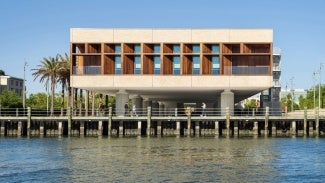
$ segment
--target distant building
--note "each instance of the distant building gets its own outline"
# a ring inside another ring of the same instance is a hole
[[[303,89],[296,89],[290,90],[292,89],[289,89],[285,90],[281,90],[280,94],[281,98],[286,98],[288,94],[293,94],[293,97],[294,103],[299,104],[299,97],[304,97],[304,99],[307,95],[307,91],[309,90]]]
[[[23,95],[23,79],[10,76],[4,75],[5,76],[0,76],[0,93],[1,95],[4,90],[13,91],[20,97],[24,96]]]

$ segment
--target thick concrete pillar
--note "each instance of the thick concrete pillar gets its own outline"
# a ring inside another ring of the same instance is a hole
[[[116,115],[119,116],[123,116],[127,113],[129,112],[127,110],[126,112],[124,107],[127,102],[128,104],[129,98],[129,94],[124,90],[120,90],[120,91],[116,93]]]
[[[225,115],[226,113],[225,109],[228,107],[229,107],[230,115],[233,115],[234,113],[234,93],[229,90],[225,90],[225,91],[221,93],[221,115]]]
[[[137,95],[133,97],[132,100],[132,106],[135,105],[136,113],[136,115],[140,115],[142,114],[144,110],[143,109],[143,101],[142,97],[141,97],[138,95]]]
[[[291,123],[291,127],[290,132],[291,130],[291,135],[294,135],[295,137],[296,133],[296,121],[292,121]]]
[[[102,136],[103,132],[102,134],[103,130],[103,122],[102,121],[98,121],[98,129],[97,134],[98,136]]]
[[[258,123],[256,120],[254,123],[253,129],[253,133],[254,135],[258,135]]]
[[[215,136],[219,136],[219,121],[215,121]]]

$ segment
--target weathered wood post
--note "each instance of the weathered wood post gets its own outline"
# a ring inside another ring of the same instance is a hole
[[[219,135],[219,121],[215,121],[215,136],[218,137]]]
[[[85,122],[84,121],[80,121],[80,125],[79,132],[80,136],[84,136],[85,134]]]
[[[234,136],[237,137],[238,137],[239,134],[238,121],[235,121],[234,124]]]
[[[254,121],[253,131],[253,135],[258,135],[258,121]]]
[[[268,126],[269,116],[269,107],[266,107],[265,116],[265,127],[264,132],[265,136],[268,136],[269,132],[268,128],[269,124]]]
[[[5,122],[3,121],[1,121],[0,130],[0,136],[5,136]]]
[[[180,121],[176,121],[176,129],[175,134],[178,138],[180,135]]]
[[[62,121],[59,121],[58,124],[58,135],[61,136],[62,136],[62,131],[63,133],[62,128]]]
[[[103,130],[103,122],[102,121],[98,121],[98,129],[97,134],[98,136],[102,136],[103,132],[102,134]]]
[[[198,137],[200,136],[200,124],[199,123],[201,122],[197,121],[195,123],[195,136]]]
[[[139,121],[138,122],[137,128],[138,128],[137,132],[137,136],[141,136],[142,123],[143,122]]]
[[[161,135],[162,129],[161,126],[162,128],[161,122],[162,121],[157,121],[157,136],[160,137]]]
[[[309,132],[309,136],[313,136],[314,134],[314,132],[313,121],[309,121],[309,130],[308,128]]]
[[[306,136],[308,134],[307,129],[307,118],[308,120],[307,115],[307,107],[305,107],[304,110],[304,119],[303,126],[304,130],[303,131],[303,135]]]
[[[118,131],[119,137],[123,137],[124,134],[123,121],[119,121],[119,133]]]
[[[228,107],[226,107],[226,134],[227,132],[226,136],[229,137],[230,135],[230,108]]]
[[[22,136],[22,121],[18,121],[17,135],[18,137]]]
[[[28,107],[27,110],[27,135],[29,138],[30,134],[31,120],[31,107]]]
[[[319,115],[320,110],[319,112],[320,109],[319,108],[316,110],[317,112],[315,126],[315,136],[319,136],[319,121],[320,113]]]
[[[112,122],[112,107],[109,107],[108,122],[108,126],[107,130],[109,130],[107,132],[108,136],[111,136],[112,128],[111,130]]]
[[[149,137],[151,133],[151,115],[152,115],[151,111],[151,107],[149,107],[151,106],[147,107],[147,124],[146,135]]]
[[[272,136],[276,136],[277,132],[276,123],[276,121],[273,121],[272,124]]]
[[[290,132],[291,130],[291,135],[294,136],[296,135],[296,121],[292,121],[291,123],[291,127]]]
[[[187,136],[190,137],[191,133],[191,115],[188,115],[187,118]]]
[[[68,130],[67,129],[68,134],[66,135],[70,136],[72,131],[71,129],[72,117],[72,110],[71,112],[72,108],[69,106],[67,109],[68,124],[68,128],[67,126]]]
[[[44,121],[41,121],[40,124],[40,128],[39,126],[40,130],[39,128],[40,132],[40,137],[43,137],[44,135]]]

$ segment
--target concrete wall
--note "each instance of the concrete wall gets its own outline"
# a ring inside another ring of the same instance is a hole
[[[85,28],[72,28],[70,31],[70,41],[75,43],[80,42],[89,42],[94,43],[98,42],[123,43],[129,42],[148,43],[158,43],[162,42],[167,43],[181,43],[179,42],[188,43],[198,42],[213,43],[217,42],[219,43],[226,42],[230,43],[232,42],[236,43],[241,42],[252,42],[256,43],[261,42],[273,42],[273,29],[107,29]]]

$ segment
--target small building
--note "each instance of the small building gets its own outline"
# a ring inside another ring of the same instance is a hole
[[[2,75],[1,77],[0,75],[0,93],[1,95],[4,90],[10,91],[14,91],[20,97],[24,96],[23,95],[23,88],[24,83],[23,82],[24,80],[20,78],[10,76],[6,75]]]

